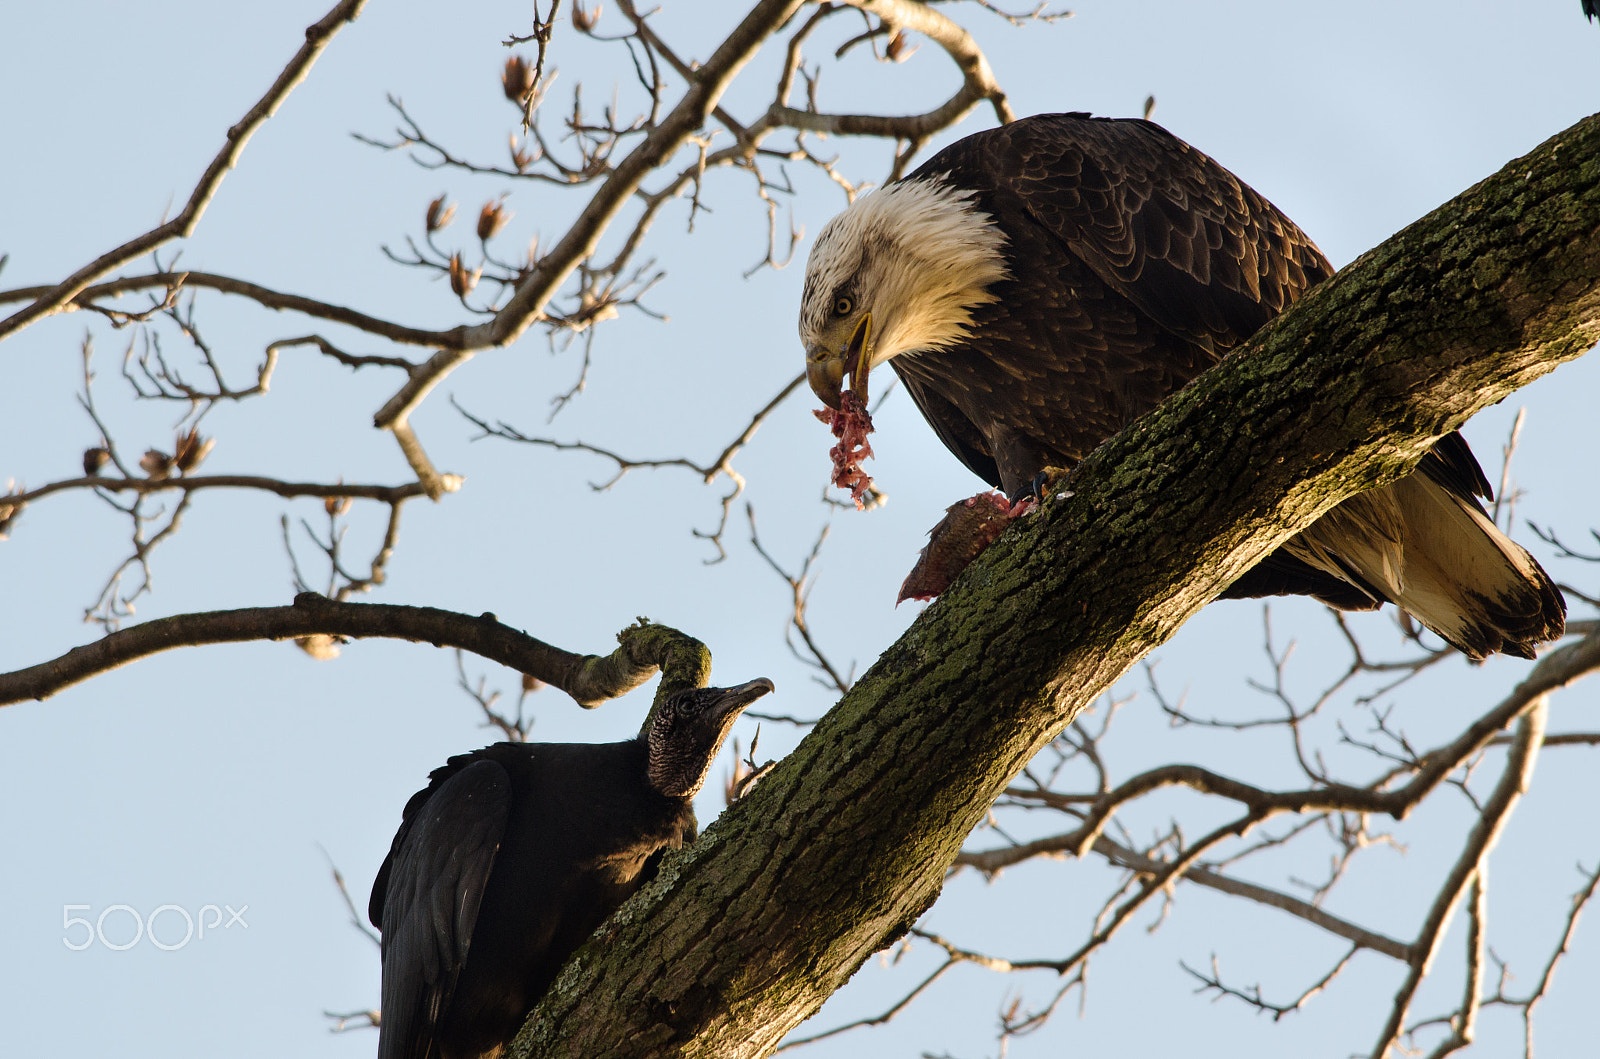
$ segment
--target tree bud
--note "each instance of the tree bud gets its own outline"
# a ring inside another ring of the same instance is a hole
[[[455,203],[445,207],[445,195],[441,194],[429,204],[426,215],[426,229],[428,233],[436,232],[448,226],[452,221],[456,211]]]

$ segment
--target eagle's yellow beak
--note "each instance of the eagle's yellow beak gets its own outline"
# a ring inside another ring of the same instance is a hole
[[[836,350],[820,344],[807,350],[807,380],[813,391],[829,408],[841,408],[841,390],[847,374],[851,377],[850,389],[855,395],[859,404],[864,407],[867,400],[867,383],[870,365],[871,312],[863,313],[849,341],[842,349]]]

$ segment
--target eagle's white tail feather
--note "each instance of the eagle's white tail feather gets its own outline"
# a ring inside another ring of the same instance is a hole
[[[1558,591],[1537,562],[1523,549],[1501,533],[1475,502],[1464,499],[1418,472],[1387,487],[1359,495],[1336,508],[1287,545],[1290,552],[1320,570],[1352,581],[1400,606],[1455,647],[1477,660],[1499,650],[1532,658],[1532,646],[1560,634],[1564,609]]]

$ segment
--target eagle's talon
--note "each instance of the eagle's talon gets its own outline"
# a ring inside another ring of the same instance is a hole
[[[1027,513],[1032,507],[1022,508],[1024,504],[1042,503],[1051,497],[1054,485],[1066,477],[1067,471],[1061,467],[1047,466],[1038,471],[1027,483],[1016,490],[1008,497],[1013,507],[1012,517]],[[1070,492],[1064,491],[1056,496],[1071,496]]]

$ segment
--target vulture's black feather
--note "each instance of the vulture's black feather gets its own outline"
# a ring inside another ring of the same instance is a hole
[[[379,1059],[454,1059],[497,1054],[549,986],[566,960],[618,906],[652,877],[664,852],[693,841],[697,828],[691,802],[738,711],[773,686],[760,679],[733,689],[698,689],[668,698],[640,738],[609,744],[500,743],[449,759],[405,805],[402,822],[373,886],[368,917],[382,932],[383,976]]]

